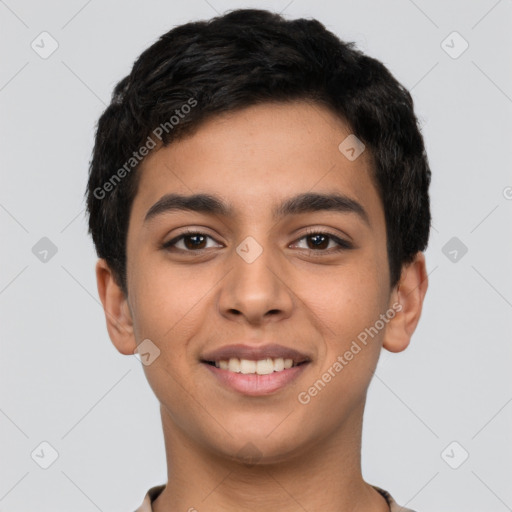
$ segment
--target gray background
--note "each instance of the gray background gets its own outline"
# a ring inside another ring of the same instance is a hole
[[[121,356],[109,341],[94,279],[95,252],[86,230],[83,198],[95,126],[116,82],[128,73],[138,54],[173,26],[240,7],[265,7],[292,17],[315,17],[345,40],[355,41],[360,49],[383,61],[403,84],[411,90],[422,125],[433,174],[431,190],[434,229],[426,255],[430,284],[420,324],[409,348],[401,354],[383,353],[368,398],[363,437],[363,467],[366,480],[389,490],[399,503],[422,512],[512,511],[512,396],[510,327],[512,302],[512,236],[512,184],[510,144],[512,129],[512,1],[333,1],[278,0],[257,3],[219,0],[156,1],[74,0],[68,2],[0,0],[0,42],[1,168],[0,217],[2,243],[0,284],[1,338],[0,381],[0,511],[131,511],[139,505],[148,487],[167,481],[158,405],[135,356]],[[32,41],[51,50],[51,40],[38,35],[45,30],[58,42],[58,49],[45,60],[31,48]],[[40,467],[52,455],[42,442],[48,442],[60,455],[47,470]],[[43,257],[46,236],[58,250]],[[451,33],[456,30],[470,47],[458,56],[465,42]],[[461,465],[465,449],[470,455]]]

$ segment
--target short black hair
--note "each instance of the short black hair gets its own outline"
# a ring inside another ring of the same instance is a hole
[[[412,97],[381,62],[362,53],[353,42],[343,42],[316,19],[287,20],[278,14],[259,9],[238,9],[206,21],[197,21],[178,26],[163,35],[136,60],[130,73],[115,86],[110,103],[98,121],[86,192],[89,227],[98,257],[105,259],[126,296],[126,241],[130,213],[140,174],[137,170],[148,148],[165,146],[197,130],[204,121],[212,116],[266,102],[313,101],[328,108],[347,124],[353,134],[364,143],[371,156],[372,176],[384,207],[391,288],[399,282],[402,265],[411,262],[417,252],[425,250],[428,242],[431,218],[428,190],[431,174],[418,121],[414,113]]]

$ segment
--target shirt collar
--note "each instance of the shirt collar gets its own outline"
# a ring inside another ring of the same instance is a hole
[[[141,505],[135,512],[153,512],[152,504],[164,489],[166,484],[162,484],[151,488],[147,492]],[[389,492],[376,486],[371,486],[385,498],[390,508],[390,512],[414,512],[413,510],[406,508],[400,507],[392,497]]]

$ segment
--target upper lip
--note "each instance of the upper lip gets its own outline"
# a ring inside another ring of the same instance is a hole
[[[260,360],[268,358],[274,358],[292,359],[296,364],[312,360],[309,356],[295,349],[276,344],[271,344],[254,346],[241,344],[233,344],[224,346],[218,349],[203,354],[200,359],[206,362],[212,362],[236,358],[250,360]]]

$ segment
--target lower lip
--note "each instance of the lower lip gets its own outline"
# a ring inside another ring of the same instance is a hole
[[[309,363],[304,363],[291,368],[265,375],[235,373],[228,370],[221,369],[207,363],[203,363],[209,371],[226,387],[246,395],[257,396],[268,395],[280,390],[293,381],[303,372]]]

